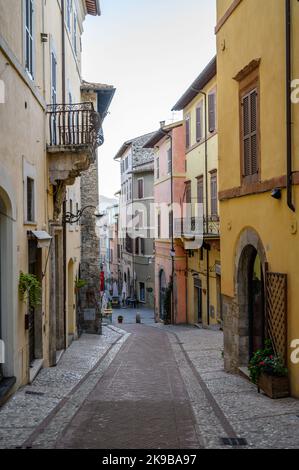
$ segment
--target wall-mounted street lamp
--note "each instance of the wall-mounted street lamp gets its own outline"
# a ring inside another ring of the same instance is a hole
[[[70,212],[66,212],[65,215],[63,219],[63,223],[66,224],[73,224],[79,222],[84,212],[88,209],[95,209],[95,211],[93,215],[98,219],[100,219],[106,214],[102,212],[95,212],[97,211],[97,207],[90,205],[89,206],[85,206],[85,207],[77,211],[77,214],[74,214]]]

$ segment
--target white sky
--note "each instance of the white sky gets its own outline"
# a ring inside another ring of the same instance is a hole
[[[101,0],[102,17],[88,17],[84,25],[85,31],[83,38],[83,78],[90,81],[113,84],[117,89],[108,115],[104,123],[105,144],[99,149],[100,194],[111,197],[120,187],[119,164],[112,159],[124,141],[158,129],[160,121],[180,118],[180,114],[172,115],[171,109],[176,102],[215,54],[216,44],[214,29],[216,22],[216,11],[215,0]]]

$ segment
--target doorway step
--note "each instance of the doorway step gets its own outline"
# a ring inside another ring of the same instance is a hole
[[[56,351],[56,365],[58,364],[65,351],[64,349],[62,350],[60,350]]]
[[[31,363],[29,371],[29,383],[31,384],[34,380],[42,368],[43,366],[43,359],[36,359]]]
[[[250,373],[248,367],[240,367],[238,368],[239,374],[240,376],[245,379],[249,381],[250,381]]]
[[[7,400],[13,392],[14,391],[14,387],[16,383],[16,377],[10,377],[8,378],[3,378],[0,382],[0,406],[2,406]]]

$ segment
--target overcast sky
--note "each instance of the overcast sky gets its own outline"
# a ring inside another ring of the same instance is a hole
[[[100,194],[111,197],[120,187],[119,165],[112,159],[124,141],[158,129],[160,121],[181,118],[180,113],[172,114],[171,108],[214,55],[216,48],[214,29],[216,22],[216,13],[215,0],[101,0],[102,17],[88,17],[84,25],[85,31],[83,37],[83,78],[90,81],[113,84],[117,89],[108,115],[104,123],[105,144],[99,149],[100,185]]]

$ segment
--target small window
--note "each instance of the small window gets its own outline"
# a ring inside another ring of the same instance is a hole
[[[185,129],[186,145],[187,150],[190,146],[190,115],[188,115],[185,120]]]
[[[28,72],[33,79],[34,77],[34,69],[33,65],[34,51],[34,0],[25,0],[25,67]]]
[[[243,118],[242,127],[243,153],[243,176],[251,176],[258,173],[258,121],[257,123],[258,115],[258,96],[256,88],[243,96],[242,101],[242,120]]]
[[[201,141],[202,137],[202,106],[199,106],[196,110],[196,141],[199,142]]]
[[[215,131],[216,127],[216,96],[215,92],[208,95],[208,99],[209,115],[209,132],[212,133]]]
[[[144,184],[143,179],[139,179],[138,182],[138,198],[141,199],[144,197]]]
[[[76,57],[77,55],[77,22],[77,14],[78,13],[74,12],[73,23],[73,46]]]
[[[35,220],[35,205],[34,194],[35,190],[34,185],[34,180],[31,178],[27,177],[27,222],[34,222]]]
[[[167,168],[168,174],[171,174],[172,168],[172,152],[171,147],[169,150],[168,148],[167,157]]]
[[[204,200],[204,193],[203,180],[203,176],[200,176],[197,180],[197,200],[198,204],[203,204]]]
[[[157,234],[159,240],[161,237],[161,215],[162,214],[158,213],[157,220]]]
[[[140,251],[141,255],[145,255],[145,240],[142,236],[142,238],[140,238]]]
[[[160,177],[160,167],[159,162],[160,164],[159,159],[159,157],[157,157],[156,162],[156,179],[159,179]]]
[[[213,216],[217,216],[218,214],[218,198],[217,179],[217,174],[216,172],[211,175],[211,182],[210,180],[211,188],[211,215]]]
[[[66,19],[67,27],[70,33],[71,29],[71,24],[72,6],[72,0],[67,0],[66,11]]]
[[[140,302],[145,302],[145,283],[141,282],[139,284],[139,298]]]
[[[140,254],[140,239],[138,236],[135,240],[135,254],[138,255]]]

